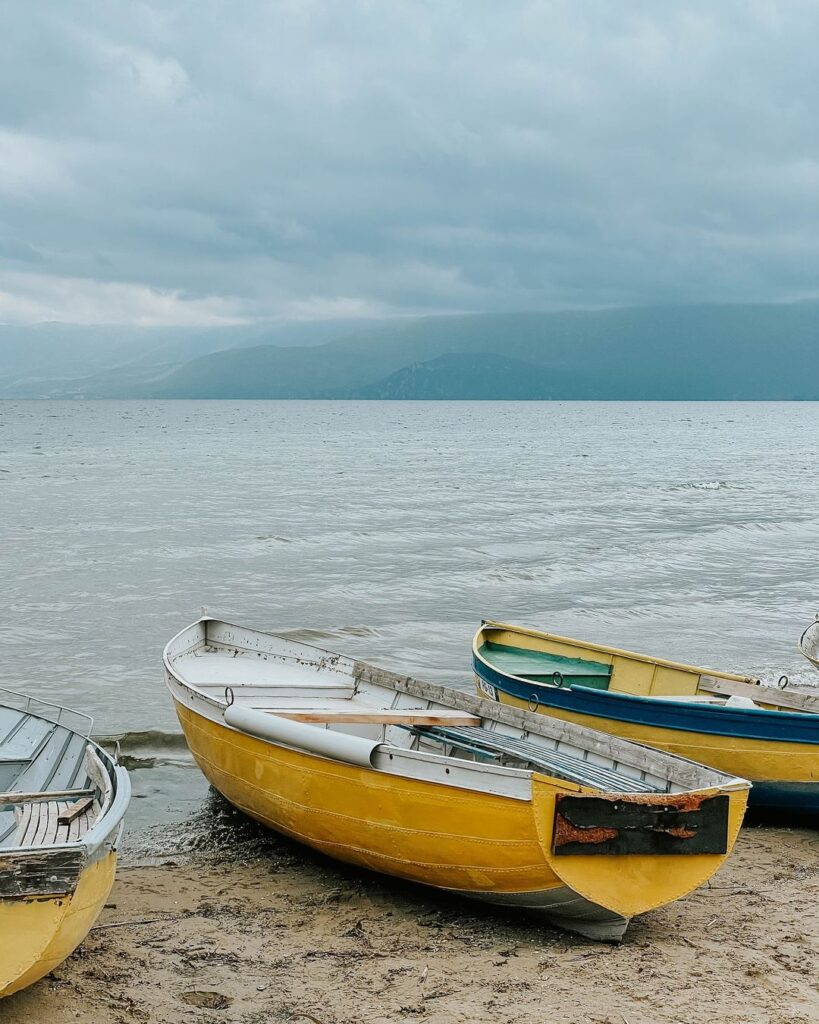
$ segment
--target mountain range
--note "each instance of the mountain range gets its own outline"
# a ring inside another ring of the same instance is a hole
[[[0,327],[0,397],[248,399],[618,399],[622,400],[819,399],[819,301],[784,304],[692,305],[539,313],[453,315],[341,323],[261,325],[212,328],[86,328],[52,325],[24,328]]]

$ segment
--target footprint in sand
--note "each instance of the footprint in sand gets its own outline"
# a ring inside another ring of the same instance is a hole
[[[228,1008],[233,1002],[232,998],[221,993],[213,991],[205,991],[196,990],[182,993],[177,998],[181,1001],[193,1006],[201,1008],[219,1010]]]

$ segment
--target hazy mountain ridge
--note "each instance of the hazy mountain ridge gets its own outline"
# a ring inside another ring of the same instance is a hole
[[[374,400],[548,400],[560,392],[566,383],[562,374],[556,374],[548,368],[491,353],[449,353],[428,361],[412,363],[380,381],[341,395],[333,394],[329,397]]]
[[[819,302],[776,305],[706,305],[544,313],[480,314],[387,320],[353,325],[323,325],[332,340],[280,345],[268,341],[298,338],[298,328],[234,332],[235,345],[202,351],[192,359],[168,361],[169,344],[163,344],[125,366],[112,365],[61,383],[49,392],[56,397],[119,398],[447,398],[747,399],[819,399],[819,375],[814,371],[819,343]],[[225,340],[216,333],[205,339],[177,339],[177,352]]]
[[[242,324],[208,327],[160,327],[50,323],[27,325],[0,324],[0,397],[39,398],[120,397],[127,393],[141,398],[167,374],[202,355],[260,344],[275,345],[285,342],[290,345],[320,344],[350,328],[350,321],[324,321],[317,323]]]
[[[430,374],[407,371],[411,366],[454,356],[489,354],[520,362],[520,376],[531,377],[533,365],[542,369],[542,397],[620,399],[819,399],[819,378],[812,371],[819,346],[819,302],[785,305],[668,307],[553,313],[484,314],[386,322],[310,349],[261,346],[203,357],[168,375],[151,397],[310,398],[399,393],[406,399],[428,394]],[[442,396],[460,394],[464,363],[450,360],[436,366],[434,390]],[[511,383],[512,364],[505,371],[504,388],[526,390],[526,382]]]

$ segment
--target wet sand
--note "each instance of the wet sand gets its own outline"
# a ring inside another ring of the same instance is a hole
[[[546,926],[339,865],[242,823],[233,851],[199,852],[190,849],[140,865],[124,864],[104,915],[78,951],[46,980],[0,1004],[2,1024],[137,1024],[305,1022],[333,1024],[423,1021],[432,1024],[485,1021],[525,1024],[644,1024],[753,1021],[768,1024],[805,1024],[819,1019],[819,831],[770,825],[744,829],[734,855],[707,888],[633,922],[621,946],[607,946],[563,933]]]

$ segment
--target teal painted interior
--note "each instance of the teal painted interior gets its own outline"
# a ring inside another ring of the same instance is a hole
[[[481,656],[498,671],[536,682],[547,684],[555,684],[554,672],[560,672],[566,686],[579,685],[601,689],[608,689],[611,675],[611,666],[597,662],[539,652],[488,642],[479,649]]]

